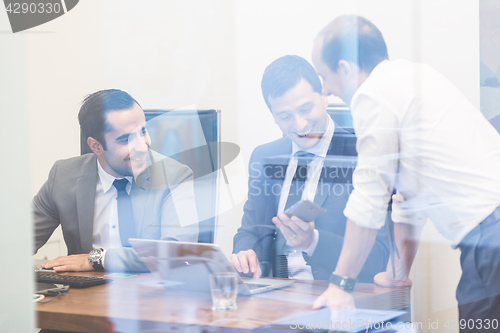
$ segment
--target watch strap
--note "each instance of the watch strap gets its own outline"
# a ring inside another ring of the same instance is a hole
[[[92,265],[95,271],[104,271],[104,268],[102,262],[104,249],[102,248],[98,248],[100,249],[95,249],[90,252],[99,251],[100,253],[100,257],[96,260],[91,260],[90,257],[90,253],[89,256],[89,261]]]
[[[329,281],[345,291],[351,293],[355,290],[358,280],[347,277],[342,277],[333,273],[332,273],[330,277]]]
[[[102,260],[100,260],[97,262],[92,263],[93,267],[95,271],[104,271],[104,268],[102,264]]]

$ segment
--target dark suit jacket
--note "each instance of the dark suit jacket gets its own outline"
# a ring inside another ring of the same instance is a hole
[[[48,239],[60,223],[69,255],[74,254],[88,253],[92,250],[93,238],[94,206],[98,174],[96,157],[94,153],[55,162],[50,172],[49,178],[34,198],[33,203],[35,230],[35,246],[36,252]],[[172,159],[151,151],[152,165],[137,177],[133,182],[130,193],[137,238],[148,239],[159,239],[164,238],[196,242],[198,238],[198,223],[181,227],[180,218],[181,212],[177,211],[173,201],[175,195],[175,203],[194,213],[192,222],[197,222],[192,185],[192,172],[190,168]],[[106,249],[105,268],[112,271],[148,271],[132,248]],[[178,185],[185,182],[188,186],[180,187]]]
[[[269,275],[274,258],[274,245],[277,229],[271,220],[276,216],[283,181],[278,179],[271,179],[265,175],[265,167],[270,157],[280,155],[291,156],[292,148],[292,141],[285,137],[257,147],[252,154],[249,167],[249,186],[248,199],[244,206],[244,214],[241,225],[233,241],[233,253],[252,249],[256,252],[264,275]],[[326,213],[315,221],[315,227],[319,232],[319,239],[316,249],[311,257],[305,256],[307,264],[311,266],[314,279],[328,280],[335,268],[343,243],[346,224],[346,218],[343,213],[349,194],[352,190],[352,183],[324,182],[319,182],[314,202],[327,209]],[[362,282],[373,282],[374,275],[381,271],[385,271],[389,256],[389,250],[385,228],[382,228],[379,232],[374,246],[358,278]],[[336,126],[335,132],[330,145],[327,155],[356,156],[355,136]]]

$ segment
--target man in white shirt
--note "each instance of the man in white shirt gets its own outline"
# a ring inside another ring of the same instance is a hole
[[[64,271],[106,270],[111,271],[148,271],[128,242],[128,238],[163,239],[197,241],[198,237],[197,217],[193,190],[191,169],[185,165],[150,150],[150,140],[146,127],[145,115],[138,102],[124,91],[112,89],[95,92],[85,98],[78,116],[82,134],[93,153],[56,162],[50,172],[48,179],[33,200],[36,251],[44,244],[57,226],[61,225],[69,256],[60,257],[43,264],[43,268]]]
[[[277,59],[266,68],[262,80],[262,93],[276,123],[283,133],[284,137],[256,148],[251,157],[249,171],[249,191],[241,226],[234,238],[234,246],[231,261],[239,272],[250,273],[256,278],[262,274],[286,278],[309,279],[328,279],[335,266],[343,241],[346,219],[342,212],[351,189],[350,174],[341,181],[332,178],[332,172],[325,172],[329,159],[338,156],[350,156],[355,159],[355,137],[333,122],[326,111],[327,97],[321,95],[321,83],[311,64],[301,57],[289,55]],[[388,258],[388,249],[385,232],[382,230],[359,277],[365,282],[373,282],[374,275],[384,269]],[[296,217],[289,217],[282,212],[301,199],[312,201],[326,209],[327,213],[312,222],[305,222]]]
[[[353,175],[354,188],[344,212],[348,219],[344,246],[328,290],[317,300],[316,307],[326,304],[333,306],[352,304],[352,299],[339,284],[356,278],[371,247],[377,231],[383,224],[393,189],[399,190],[392,207],[396,241],[402,258],[395,260],[395,278],[391,265],[375,278],[376,283],[387,286],[409,285],[408,275],[417,248],[416,243],[422,224],[429,218],[453,246],[461,248],[463,275],[457,291],[461,319],[493,319],[498,313],[499,298],[494,296],[500,295],[499,243],[493,235],[498,235],[500,225],[500,136],[478,110],[474,108],[454,85],[427,65],[411,63],[404,60],[389,61],[385,42],[379,30],[369,20],[354,15],[339,17],[326,26],[316,39],[313,54],[313,62],[317,72],[323,79],[323,94],[336,94],[350,105],[357,141],[358,163]]]

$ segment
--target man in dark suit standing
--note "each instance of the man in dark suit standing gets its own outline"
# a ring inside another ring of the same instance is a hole
[[[327,167],[328,158],[336,155],[356,157],[355,137],[333,122],[326,110],[328,104],[327,97],[321,94],[322,85],[313,67],[302,57],[288,55],[277,59],[266,68],[262,81],[263,96],[277,124],[285,137],[256,148],[251,157],[249,169],[249,191],[241,226],[234,238],[234,245],[231,260],[236,269],[243,273],[252,273],[254,277],[266,275],[304,279],[327,279],[335,267],[342,247],[346,221],[343,211],[351,188],[349,177],[344,177],[341,183],[332,173],[332,169]],[[375,274],[385,269],[389,255],[385,234],[382,230],[359,278],[364,282],[372,282]],[[311,200],[326,209],[327,213],[312,222],[305,222],[294,216],[290,217],[282,213],[300,199]],[[337,177],[340,171],[335,167]],[[280,158],[284,163],[277,162]]]

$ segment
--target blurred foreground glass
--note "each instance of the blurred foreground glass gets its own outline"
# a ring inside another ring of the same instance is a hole
[[[212,310],[215,311],[228,311],[237,309],[236,300],[238,288],[238,284],[237,273],[233,272],[223,272],[217,273],[210,274],[210,286],[213,303]]]

